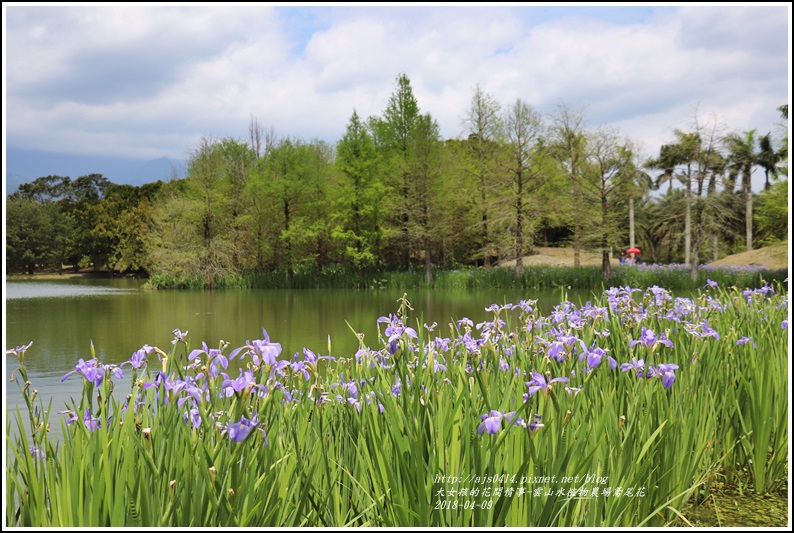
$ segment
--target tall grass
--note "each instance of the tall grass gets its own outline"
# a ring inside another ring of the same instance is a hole
[[[606,286],[628,286],[645,288],[659,286],[672,290],[693,290],[704,286],[709,278],[723,286],[736,286],[742,288],[760,288],[765,282],[782,281],[787,278],[787,270],[771,271],[754,267],[714,267],[705,265],[700,268],[697,280],[692,281],[688,265],[647,265],[615,266],[611,277],[603,278],[600,267],[590,266],[571,267],[553,266],[527,266],[521,276],[517,276],[512,268],[497,267],[487,268],[464,267],[452,270],[433,269],[432,280],[428,286],[423,269],[391,272],[354,273],[341,266],[333,266],[321,271],[311,268],[296,269],[290,278],[283,269],[271,271],[251,272],[215,277],[209,283],[197,276],[152,275],[144,286],[151,289],[252,288],[272,289],[349,288],[389,288],[403,290],[433,287],[443,289],[514,288],[529,289],[563,287],[577,289],[591,289]]]
[[[14,459],[6,472],[7,524],[46,527],[395,526],[414,527],[457,526],[655,526],[680,524],[681,510],[701,488],[721,477],[749,481],[756,492],[772,491],[784,483],[788,459],[787,298],[768,285],[756,290],[721,289],[712,284],[693,298],[674,298],[664,289],[613,288],[581,307],[564,301],[548,316],[541,315],[530,300],[492,308],[493,318],[476,325],[464,317],[436,331],[411,314],[408,298],[402,298],[395,313],[378,319],[381,328],[379,344],[336,359],[304,351],[304,356],[277,360],[281,347],[266,336],[230,351],[228,346],[192,348],[178,329],[169,351],[143,346],[121,367],[81,361],[70,379],[84,379],[84,395],[63,413],[64,437],[59,443],[49,440],[42,406],[26,424],[18,414],[19,437],[9,445]],[[229,358],[246,360],[246,373],[227,376]],[[129,393],[121,402],[110,392],[127,382]],[[22,373],[28,345],[10,351],[19,358]]]

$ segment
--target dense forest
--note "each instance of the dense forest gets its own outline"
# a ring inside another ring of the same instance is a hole
[[[421,269],[428,280],[433,269],[475,265],[489,267],[504,259],[522,258],[539,245],[602,251],[604,275],[610,274],[609,253],[638,245],[646,262],[685,263],[692,266],[788,238],[788,139],[752,131],[723,134],[724,127],[701,119],[678,131],[651,159],[642,159],[636,141],[623,138],[613,127],[589,127],[584,113],[561,103],[552,114],[542,115],[522,99],[502,105],[478,86],[472,92],[469,109],[462,109],[465,138],[441,139],[436,119],[421,110],[407,75],[398,76],[382,115],[361,118],[354,109],[341,139],[333,146],[318,140],[279,138],[252,116],[246,138],[203,139],[190,156],[186,178],[137,186],[113,184],[100,173],[79,177],[45,176],[23,185],[6,200],[6,255],[8,272],[87,267],[114,272],[198,277],[211,287],[218,278],[249,272],[278,272],[289,283],[296,271],[323,273],[339,269],[362,277],[375,272]],[[766,176],[764,191],[751,191],[751,174],[760,169]],[[788,120],[788,105],[780,106],[781,119]]]

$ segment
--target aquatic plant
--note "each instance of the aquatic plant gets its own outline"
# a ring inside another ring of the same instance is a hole
[[[7,524],[22,526],[198,527],[203,526],[632,526],[677,524],[688,501],[717,478],[749,480],[756,492],[771,491],[783,484],[788,460],[787,298],[773,285],[742,291],[707,282],[694,298],[674,298],[663,288],[612,287],[584,306],[563,301],[546,317],[529,301],[488,307],[489,318],[478,324],[463,316],[444,328],[414,316],[406,295],[398,301],[397,311],[378,318],[379,341],[343,358],[306,351],[286,357],[266,333],[232,350],[225,341],[192,349],[186,332],[176,329],[169,351],[144,344],[119,366],[101,364],[95,357],[81,358],[65,379],[83,378],[84,394],[62,411],[63,440],[48,438],[49,408],[34,405],[35,394],[25,384],[28,424],[17,413],[18,437],[8,445],[13,457],[6,472]],[[21,377],[31,344],[7,351],[17,358]]]

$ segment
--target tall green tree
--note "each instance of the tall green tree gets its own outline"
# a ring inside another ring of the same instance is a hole
[[[151,273],[194,276],[201,278],[206,287],[214,286],[217,278],[237,271],[234,258],[237,251],[244,247],[244,243],[235,242],[234,223],[228,204],[229,188],[221,140],[203,138],[191,155],[186,179],[169,185],[164,191],[152,217],[152,231],[146,240],[148,255],[147,264]]]
[[[35,201],[41,204],[66,200],[71,200],[71,191],[72,183],[69,177],[54,175],[48,175],[50,176],[40,177],[31,182],[22,184],[18,187],[18,191],[15,194]]]
[[[341,245],[344,258],[361,274],[367,269],[379,265],[385,213],[384,197],[385,187],[381,179],[379,157],[372,138],[355,110],[348,123],[345,134],[336,147],[335,167],[338,178],[337,197],[334,203],[334,225],[333,236]]]
[[[778,166],[781,160],[781,156],[778,150],[773,149],[771,137],[771,132],[759,138],[759,151],[757,154],[757,163],[764,170],[765,176],[765,183],[764,190],[769,190],[771,186],[770,181],[770,175],[773,179],[777,179],[779,171]]]
[[[267,159],[266,172],[262,179],[261,193],[268,197],[272,205],[272,221],[271,236],[277,264],[284,266],[287,286],[293,285],[295,267],[302,263],[317,261],[320,242],[316,239],[329,225],[327,211],[323,206],[327,191],[326,187],[330,170],[330,151],[319,143],[308,143],[300,139],[285,138],[281,140],[272,150]]]
[[[394,191],[389,197],[391,204],[390,210],[397,232],[395,255],[403,268],[408,268],[410,261],[410,247],[409,228],[410,222],[409,188],[411,183],[409,156],[409,143],[419,116],[419,106],[409,79],[403,72],[397,77],[394,91],[389,99],[382,119],[374,119],[370,121],[374,139],[384,155],[388,170],[388,184]]]
[[[672,189],[673,181],[678,180],[684,187],[685,192],[683,199],[685,210],[684,237],[684,262],[689,265],[691,261],[692,239],[692,218],[691,214],[693,198],[692,199],[693,172],[692,167],[700,148],[700,138],[697,132],[686,132],[676,129],[674,133],[676,141],[662,146],[658,158],[649,160],[646,166],[663,171],[656,179],[656,187],[667,181],[670,185],[669,193]]]
[[[251,236],[253,232],[254,218],[252,201],[250,197],[249,184],[256,169],[256,153],[245,143],[235,139],[225,138],[218,141],[216,147],[219,153],[221,178],[221,195],[224,206],[223,211],[228,221],[231,240],[237,244],[232,248],[231,261],[232,268],[236,271],[246,270],[254,266],[255,243]]]
[[[582,173],[575,178],[579,181],[579,188],[585,201],[589,204],[598,206],[598,224],[593,226],[598,229],[593,236],[601,249],[602,259],[602,276],[607,277],[612,275],[610,259],[610,251],[613,246],[620,246],[624,240],[620,233],[621,225],[621,214],[616,207],[633,198],[637,170],[633,162],[634,157],[632,147],[627,143],[621,143],[616,130],[604,127],[586,136],[588,148],[586,162]]]
[[[468,135],[465,144],[465,159],[464,170],[469,179],[474,185],[475,208],[480,216],[476,222],[479,235],[480,249],[478,253],[481,257],[485,267],[491,266],[491,261],[497,254],[489,226],[492,211],[496,208],[494,204],[500,190],[499,165],[497,157],[500,152],[500,144],[503,134],[503,123],[500,104],[477,84],[474,90],[463,122]]]
[[[549,145],[550,153],[556,161],[560,172],[567,180],[570,187],[570,211],[573,221],[573,232],[574,266],[581,266],[580,253],[582,246],[583,233],[588,206],[583,197],[581,186],[587,154],[587,145],[583,111],[574,111],[564,103],[559,105],[551,117],[551,125],[549,135]]]
[[[511,177],[513,208],[514,216],[513,221],[516,262],[515,271],[517,276],[523,275],[523,255],[533,249],[533,244],[531,234],[527,209],[527,202],[544,183],[540,160],[544,151],[543,142],[544,125],[540,114],[519,98],[508,108],[504,117],[504,129],[510,153],[507,171]],[[531,222],[536,222],[538,217],[534,217]]]
[[[693,132],[682,135],[680,144],[687,162],[688,179],[688,188],[687,192],[690,200],[686,204],[695,208],[694,219],[691,223],[691,245],[690,272],[693,281],[697,280],[700,261],[701,246],[704,240],[704,221],[707,214],[713,206],[709,193],[713,194],[717,187],[710,186],[724,170],[724,160],[719,150],[719,124],[715,121],[703,121],[696,115]],[[696,196],[692,197],[692,186]]]
[[[409,241],[414,249],[421,249],[425,270],[425,280],[428,285],[432,283],[432,244],[435,236],[444,231],[438,226],[441,221],[438,211],[446,208],[439,194],[441,173],[440,135],[438,123],[428,114],[421,114],[417,119],[409,141],[408,156],[410,181],[408,191],[409,196],[408,227]]]
[[[9,272],[20,268],[32,275],[37,267],[53,265],[60,269],[61,263],[65,256],[68,239],[73,230],[72,220],[53,202],[38,202],[22,194],[14,194],[6,199],[5,209],[6,233],[6,265]]]
[[[755,222],[759,241],[764,245],[774,244],[788,239],[789,216],[788,180],[782,180],[775,183],[768,189],[759,194],[755,214]]]

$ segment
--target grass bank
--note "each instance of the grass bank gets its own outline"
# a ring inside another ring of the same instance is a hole
[[[597,289],[610,286],[630,286],[640,288],[658,286],[674,290],[694,290],[705,286],[709,280],[718,282],[723,286],[734,286],[742,288],[757,288],[763,286],[764,282],[783,281],[788,277],[788,270],[771,270],[756,266],[722,266],[704,265],[699,268],[697,281],[691,279],[689,267],[685,265],[623,265],[614,267],[612,276],[606,279],[602,276],[600,267],[592,266],[569,267],[563,266],[536,265],[526,267],[522,275],[517,277],[512,268],[502,267],[483,268],[465,267],[454,270],[433,270],[431,284],[426,283],[424,270],[374,273],[360,276],[340,268],[320,272],[307,269],[296,271],[289,280],[284,271],[256,272],[206,279],[196,276],[155,275],[150,277],[144,287],[151,289],[202,289],[207,288],[262,289],[365,288],[369,289],[386,288],[404,290],[423,288],[457,289],[506,288],[530,289],[547,288]]]

